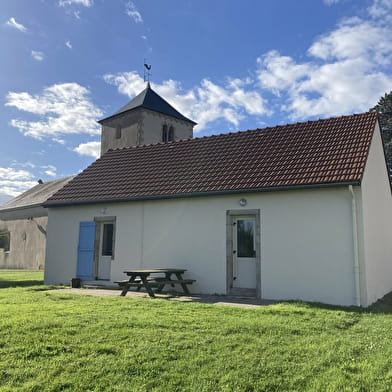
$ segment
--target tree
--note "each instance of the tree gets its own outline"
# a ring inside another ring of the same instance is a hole
[[[383,141],[386,154],[388,168],[391,175],[392,173],[392,91],[387,94],[387,93],[382,97],[380,99],[376,106],[369,110],[377,111],[381,128]]]

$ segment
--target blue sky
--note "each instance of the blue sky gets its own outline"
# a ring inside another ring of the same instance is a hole
[[[99,150],[100,128],[96,121],[116,111],[144,88],[143,73],[144,58],[151,66],[151,83],[153,88],[181,112],[198,123],[195,137],[365,111],[376,104],[381,95],[392,90],[392,0],[228,0],[133,0],[0,0],[0,131],[2,136],[0,146],[0,204],[35,185],[39,178],[46,181],[78,173],[94,160]]]

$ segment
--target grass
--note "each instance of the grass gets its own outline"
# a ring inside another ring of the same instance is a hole
[[[41,272],[0,271],[0,391],[84,391],[176,391],[180,392],[193,391],[242,391],[392,391],[392,306],[386,301],[366,310],[301,303],[282,303],[256,309],[217,306],[209,304],[172,302],[162,299],[110,297],[93,297],[44,291]]]

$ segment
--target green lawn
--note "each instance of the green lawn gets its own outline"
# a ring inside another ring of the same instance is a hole
[[[162,299],[110,297],[96,297],[46,292],[41,272],[11,271],[0,271],[0,391],[75,391],[79,392],[92,391],[199,391],[242,391],[392,391],[392,306],[385,304],[365,310],[332,307],[302,303],[283,303],[256,309],[217,306],[197,303],[184,303]]]

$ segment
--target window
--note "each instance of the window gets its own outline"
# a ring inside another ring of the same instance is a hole
[[[162,140],[163,142],[167,142],[168,140],[168,129],[166,124],[164,124],[162,128]]]
[[[114,226],[113,223],[104,223],[103,226],[102,248],[102,256],[112,256],[113,254],[113,235],[114,229],[113,231]]]
[[[255,257],[255,240],[254,229],[255,223],[254,219],[238,219],[237,222],[237,239],[238,253],[238,257],[252,258]]]
[[[172,126],[168,127],[165,123],[162,127],[162,140],[163,142],[174,141],[174,127]]]
[[[116,139],[120,139],[122,134],[122,130],[121,126],[117,126],[116,128],[116,132],[115,135]]]
[[[168,134],[168,141],[174,141],[174,130],[173,126],[170,126]]]
[[[3,231],[1,232],[0,233],[0,248],[4,249],[5,253],[6,252],[10,251],[10,232],[8,231]]]

